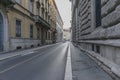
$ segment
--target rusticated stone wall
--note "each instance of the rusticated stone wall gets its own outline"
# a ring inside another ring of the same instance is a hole
[[[79,39],[82,37],[80,36],[84,36],[91,33],[91,28],[92,30],[91,25],[91,1],[89,0],[81,0],[79,1],[78,12],[78,25],[80,28],[80,32],[79,30],[80,34]]]
[[[101,25],[96,27],[96,9],[96,1],[98,0],[79,0],[77,7],[77,17],[73,16],[72,26],[74,31],[73,38],[75,33],[76,40],[74,42],[78,43],[81,47],[87,50],[93,51],[99,54],[103,57],[104,57],[113,62],[120,65],[120,0],[101,0],[101,8],[99,8],[101,11],[101,16],[100,21],[101,19]],[[74,25],[75,27],[75,28],[73,27]]]
[[[85,36],[82,36],[82,39],[86,40],[93,39],[102,39],[100,40],[105,39],[113,39],[118,38],[116,39],[120,38],[120,26],[119,28],[120,24],[120,0],[101,0],[101,19],[102,17],[101,21],[102,25],[98,28],[95,28],[95,26],[91,26],[94,27],[93,32]],[[95,25],[94,21],[90,24],[94,23]],[[93,16],[92,18],[94,18]],[[82,31],[84,31],[83,29]]]

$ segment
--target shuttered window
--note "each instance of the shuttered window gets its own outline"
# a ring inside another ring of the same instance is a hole
[[[21,37],[21,21],[20,20],[16,20],[16,37]]]

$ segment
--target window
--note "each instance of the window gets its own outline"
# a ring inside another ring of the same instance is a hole
[[[17,3],[21,3],[21,0],[16,0]]]
[[[33,12],[33,0],[30,0],[30,12],[34,13]]]
[[[48,1],[48,5],[47,8],[49,12],[49,7],[50,5]]]
[[[33,38],[33,25],[30,25],[30,38]]]
[[[45,14],[45,19],[47,22],[47,11]]]
[[[42,17],[44,20],[44,9],[42,9]]]
[[[96,27],[102,26],[101,25],[101,0],[95,0],[96,10]]]
[[[46,32],[46,41],[48,39],[47,34],[48,36],[47,30]]]
[[[47,0],[45,0],[45,7],[47,8],[48,3]]]
[[[42,0],[43,5],[44,4],[44,0]]]
[[[21,37],[21,21],[20,20],[16,20],[16,37]]]
[[[47,9],[49,12],[49,0],[47,3]]]
[[[41,29],[37,28],[37,38],[40,39],[40,30]]]
[[[94,46],[94,44],[92,44],[92,51],[95,51]]]
[[[37,7],[36,11],[36,15],[39,15],[40,13],[40,11],[38,7]]]
[[[50,31],[49,33],[49,41],[50,39]]]
[[[37,0],[36,4],[37,2],[36,11],[36,15],[40,15],[40,4]]]
[[[50,16],[48,16],[48,23],[50,23]]]
[[[96,46],[96,52],[100,54],[100,46]]]

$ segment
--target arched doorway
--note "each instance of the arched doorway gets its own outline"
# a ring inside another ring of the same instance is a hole
[[[3,17],[1,13],[0,14],[0,51],[4,50],[3,49],[3,27],[4,29],[3,24]]]

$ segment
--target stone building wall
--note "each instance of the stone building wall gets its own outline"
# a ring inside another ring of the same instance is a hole
[[[76,40],[75,42],[82,46],[84,49],[88,50],[93,51],[102,56],[115,63],[120,65],[120,0],[101,0],[101,8],[99,8],[101,11],[101,18],[99,19],[101,22],[102,23],[98,26],[95,26],[99,24],[96,21],[97,17],[96,15],[96,11],[100,11],[96,9],[96,2],[94,2],[99,0],[79,0],[78,9],[78,14],[77,18],[79,19],[77,23],[78,27],[79,25],[78,32],[80,29],[79,36],[79,40]],[[72,27],[75,29],[73,26],[77,25],[72,23]],[[75,21],[73,16],[73,22]],[[79,14],[80,12],[80,16]]]

